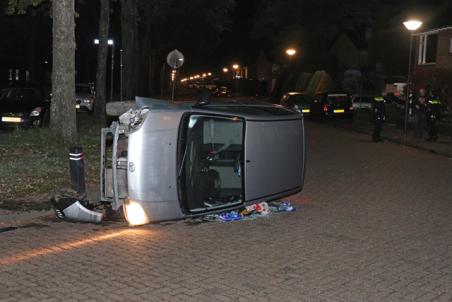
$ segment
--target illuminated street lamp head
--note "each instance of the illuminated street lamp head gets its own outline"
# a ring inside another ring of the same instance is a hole
[[[297,51],[295,49],[291,48],[290,48],[286,50],[286,54],[291,57],[295,55]]]
[[[239,65],[237,64],[233,64],[232,67],[234,70],[238,69],[239,67]]]
[[[109,44],[107,45],[113,45],[114,43],[115,42],[111,39],[108,39],[107,43]],[[94,39],[94,44],[98,45],[100,43],[99,39]]]
[[[225,73],[227,73],[229,71],[228,68],[226,68],[226,67],[221,70]]]
[[[410,31],[415,31],[421,27],[422,23],[421,21],[417,20],[409,20],[403,23],[406,28]]]

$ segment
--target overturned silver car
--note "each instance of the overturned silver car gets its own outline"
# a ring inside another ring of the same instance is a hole
[[[138,225],[152,222],[190,217],[228,210],[254,203],[276,199],[299,192],[303,188],[305,167],[305,135],[302,115],[278,105],[255,101],[251,102],[220,101],[200,104],[177,104],[159,100],[137,98],[135,108],[130,109],[108,128],[102,129],[101,155],[101,201],[111,204],[112,210],[123,210],[130,225]],[[106,144],[112,138],[114,143]]]

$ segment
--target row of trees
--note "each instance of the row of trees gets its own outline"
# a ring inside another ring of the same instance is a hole
[[[121,31],[121,46],[124,56],[124,71],[123,92],[125,98],[132,99],[136,94],[149,95],[155,93],[157,78],[166,54],[172,48],[182,48],[186,54],[203,54],[214,48],[220,40],[220,33],[230,28],[229,14],[235,4],[235,0],[194,0],[190,1],[178,0],[98,0],[100,5],[99,16],[99,43],[97,60],[95,117],[101,122],[105,121],[106,87],[107,57],[109,32],[113,8],[119,8]],[[47,6],[52,20],[52,77],[51,128],[56,134],[69,141],[76,141],[76,113],[74,109],[75,89],[75,53],[76,49],[75,32],[75,0],[61,0],[49,2],[49,0],[8,0],[7,9],[8,14],[26,14]]]

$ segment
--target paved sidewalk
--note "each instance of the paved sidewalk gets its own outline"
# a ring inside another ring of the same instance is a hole
[[[403,133],[401,127],[387,122],[383,125],[382,137],[391,142],[403,144],[423,150],[436,153],[450,157],[452,157],[452,136],[445,134],[440,134],[438,142],[429,142],[424,139],[415,139],[413,130],[409,129],[406,141],[403,137]],[[370,135],[372,132],[372,125],[370,121],[360,119],[358,120],[336,120],[330,121],[333,125],[341,127]]]
[[[446,157],[391,143],[371,144],[367,135],[308,122],[308,166],[305,189],[301,194],[291,197],[297,208],[297,212],[274,215],[268,218],[230,223],[194,223],[190,221],[169,222],[129,229],[124,223],[108,223],[101,226],[39,220],[33,225],[0,233],[0,301],[324,301],[451,301],[452,223],[452,167]]]

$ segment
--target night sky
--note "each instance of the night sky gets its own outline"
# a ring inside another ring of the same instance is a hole
[[[326,12],[316,9],[320,4],[327,7],[342,6],[351,14],[372,14],[375,7],[387,8],[387,14],[380,16],[378,31],[396,33],[403,42],[408,38],[401,24],[406,17],[415,16],[425,21],[424,29],[452,25],[452,15],[451,5],[446,1],[369,1],[350,0],[346,1],[330,1],[332,0],[298,2],[293,0],[268,1],[264,0],[237,0],[235,8],[230,14],[231,22],[230,30],[221,34],[221,43],[215,46],[206,53],[198,53],[191,50],[189,44],[177,46],[181,51],[187,53],[186,64],[183,72],[208,71],[217,72],[224,66],[239,62],[243,65],[253,65],[260,50],[264,50],[276,60],[282,60],[277,56],[273,55],[283,51],[282,44],[280,49],[271,41],[272,37],[263,37],[256,34],[256,23],[265,14],[265,9],[269,3],[287,3],[287,15],[300,17],[285,20],[280,14],[274,18],[281,18],[285,22],[275,29],[282,31],[291,26],[290,22],[302,24],[302,19],[313,18],[319,22],[329,22],[325,16]],[[50,69],[50,65],[43,62],[51,62],[51,21],[47,14],[39,12],[36,17],[26,16],[8,16],[2,15],[0,21],[0,37],[2,41],[0,48],[0,59],[1,81],[5,81],[5,70],[12,66],[22,67],[33,61],[35,63],[33,68],[40,70],[40,75],[44,75],[42,69]],[[78,14],[76,31],[77,43],[77,75],[78,81],[93,81],[95,76],[96,47],[91,43],[97,34],[98,6],[98,1],[80,1],[77,5]],[[116,40],[116,54],[118,55],[120,41],[119,2],[114,2],[112,11],[110,36]],[[293,3],[302,3],[304,10],[299,12],[293,7]],[[405,52],[406,43],[394,57],[402,56]],[[400,64],[400,69],[399,73],[403,73],[404,64]],[[8,1],[2,1],[3,6]],[[33,55],[29,55],[33,48]],[[312,58],[303,58],[308,61]]]

